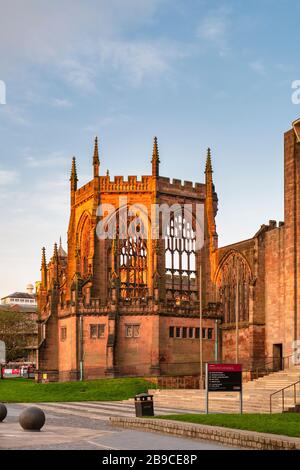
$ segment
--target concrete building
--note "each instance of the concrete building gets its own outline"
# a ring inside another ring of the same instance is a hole
[[[28,284],[26,288],[26,292],[15,292],[9,295],[2,298],[1,299],[1,304],[4,305],[21,305],[26,306],[37,307],[37,297],[35,293],[34,292],[34,287],[32,284]]]

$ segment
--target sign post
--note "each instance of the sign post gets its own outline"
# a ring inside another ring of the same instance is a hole
[[[3,376],[2,367],[5,365],[6,361],[6,346],[4,341],[0,341],[0,366],[1,370],[0,377],[2,380]]]
[[[209,390],[208,383],[208,363],[206,363],[205,376],[205,386],[206,402],[206,414],[210,413],[209,412],[209,399],[208,394]]]
[[[240,412],[242,415],[243,409],[242,382],[242,364],[223,364],[208,363],[206,366],[206,415],[209,411],[209,392],[240,392]]]

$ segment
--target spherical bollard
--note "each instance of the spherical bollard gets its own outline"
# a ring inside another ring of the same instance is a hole
[[[29,407],[22,412],[19,417],[19,423],[24,430],[29,431],[40,431],[40,429],[44,426],[45,422],[45,416],[44,411],[37,407]]]
[[[5,405],[1,403],[0,406],[0,422],[1,422],[6,418],[7,414],[7,409]]]

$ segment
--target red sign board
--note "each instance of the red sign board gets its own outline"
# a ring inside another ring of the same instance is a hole
[[[237,391],[241,392],[242,388],[242,364],[207,364],[207,390],[209,391],[230,392]]]
[[[212,363],[214,364],[208,364],[208,372],[242,372],[242,365],[240,364],[218,364]]]

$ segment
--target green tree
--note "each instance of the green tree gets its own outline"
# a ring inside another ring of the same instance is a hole
[[[26,313],[15,311],[10,311],[0,310],[0,340],[4,341],[6,345],[6,358],[7,362],[25,358],[27,353],[26,347],[34,345],[37,332],[37,324],[28,313]]]

